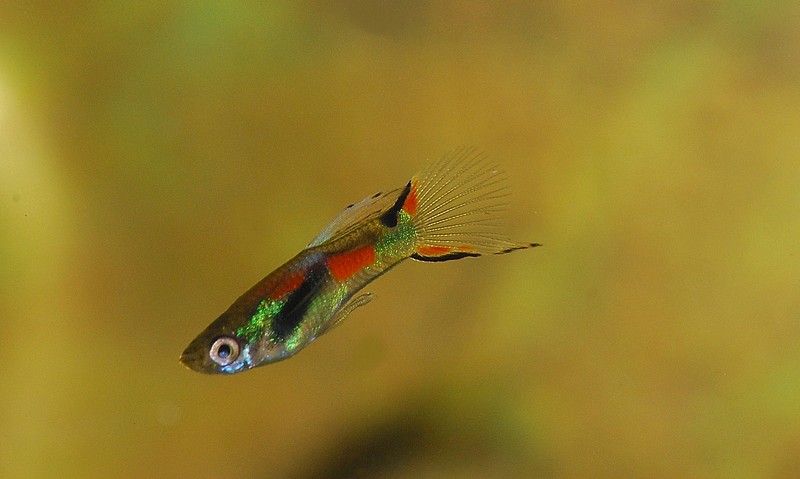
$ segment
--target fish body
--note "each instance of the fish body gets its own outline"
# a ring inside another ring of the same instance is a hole
[[[502,211],[507,194],[504,173],[471,150],[457,150],[430,165],[401,188],[385,193],[377,193],[345,208],[305,249],[263,279],[245,293],[191,342],[181,356],[181,363],[193,370],[205,373],[235,373],[291,357],[315,339],[333,328],[355,309],[368,303],[373,297],[368,293],[355,296],[364,286],[406,259],[433,262],[504,253],[534,247],[538,243],[515,243],[496,231],[498,215]]]

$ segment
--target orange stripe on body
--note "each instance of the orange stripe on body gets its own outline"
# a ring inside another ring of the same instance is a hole
[[[417,209],[418,203],[416,183],[416,180],[413,180],[409,193],[406,198],[402,208],[408,214],[413,216]]]
[[[370,246],[366,246],[358,249],[330,256],[325,260],[328,268],[333,277],[339,281],[343,281],[354,275],[363,268],[374,263],[376,256],[374,247]]]
[[[277,300],[297,289],[302,284],[305,279],[305,270],[300,270],[288,274],[269,294],[269,298],[273,300]]]

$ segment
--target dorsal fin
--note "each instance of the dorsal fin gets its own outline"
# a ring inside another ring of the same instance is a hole
[[[385,193],[381,192],[367,197],[356,203],[349,205],[334,218],[309,244],[307,248],[318,246],[333,238],[342,236],[349,232],[353,227],[360,224],[364,221],[374,217],[378,217],[395,204],[399,195],[402,191],[402,187]]]
[[[399,195],[392,206],[380,215],[380,220],[384,226],[392,228],[396,226],[398,221],[398,215],[404,204],[412,188],[412,184],[410,180],[405,187],[401,190]]]

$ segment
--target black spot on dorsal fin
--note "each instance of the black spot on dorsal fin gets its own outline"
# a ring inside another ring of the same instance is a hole
[[[402,208],[408,195],[409,195],[411,188],[411,181],[409,181],[392,207],[383,214],[380,218],[381,223],[385,226],[392,228],[397,225],[397,215]]]

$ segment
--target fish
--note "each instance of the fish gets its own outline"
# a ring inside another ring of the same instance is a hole
[[[180,363],[194,371],[210,374],[234,374],[292,357],[316,339],[334,329],[355,310],[369,303],[374,297],[372,293],[357,294],[368,284],[407,259],[423,262],[442,262],[486,255],[498,255],[536,247],[542,244],[512,241],[500,231],[500,220],[508,202],[508,176],[483,154],[471,148],[462,148],[451,151],[438,160],[429,163],[403,187],[387,192],[374,194],[346,207],[303,250],[249,289],[192,341],[180,355]]]

